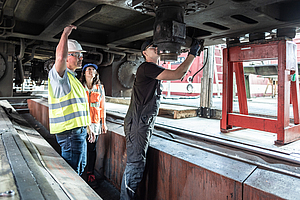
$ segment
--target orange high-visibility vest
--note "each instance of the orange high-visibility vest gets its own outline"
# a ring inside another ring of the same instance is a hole
[[[92,123],[100,123],[101,119],[103,121],[105,120],[104,107],[105,100],[104,95],[105,97],[103,85],[94,85],[92,89],[90,91],[85,85],[84,89],[85,88],[88,98],[90,112],[91,120]]]

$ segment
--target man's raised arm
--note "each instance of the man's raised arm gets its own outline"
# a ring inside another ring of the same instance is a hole
[[[68,25],[70,26],[65,27],[60,39],[60,40],[56,49],[56,55],[55,64],[55,68],[59,75],[62,77],[65,71],[67,66],[68,50],[68,36],[71,34],[72,30],[77,28],[77,27],[73,25]]]

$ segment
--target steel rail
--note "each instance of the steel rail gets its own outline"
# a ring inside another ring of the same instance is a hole
[[[259,156],[263,156],[274,159],[279,163],[280,161],[284,161],[291,164],[295,164],[300,166],[300,160],[297,160],[290,158],[288,153],[282,152],[272,149],[256,147],[256,146],[244,143],[235,142],[224,138],[218,138],[215,136],[211,136],[204,134],[200,133],[177,128],[175,127],[164,125],[159,123],[155,123],[155,128],[175,135],[189,139],[193,139],[198,142],[209,142],[218,145],[236,150],[241,150],[246,153],[253,153]],[[195,144],[177,139],[173,138],[169,138],[162,135],[154,131],[152,135],[171,141],[199,149],[215,154],[230,158],[236,160],[249,164],[257,166],[260,169],[264,169],[298,178],[300,178],[300,173],[296,173],[288,170],[275,167],[256,161],[254,161],[233,155],[228,154],[211,148],[205,147]],[[107,115],[114,116],[115,118],[124,119],[124,114],[113,112],[107,111]],[[123,125],[123,121],[119,122],[114,121],[107,118],[106,120],[112,123]]]
[[[30,139],[29,139],[28,135],[29,133],[25,130],[20,127],[14,126],[12,127],[16,129],[16,131],[17,131],[21,132],[25,137],[27,141],[33,150],[34,152],[31,154],[35,153],[36,156],[42,167],[49,175],[53,180],[53,181],[57,183],[58,186],[66,196],[68,198],[71,200],[75,200],[74,199],[70,193],[67,190],[64,186],[64,183],[60,182],[55,176],[48,168],[41,155],[39,151]]]

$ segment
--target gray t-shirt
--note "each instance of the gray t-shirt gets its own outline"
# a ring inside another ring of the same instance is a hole
[[[56,70],[54,65],[51,70],[50,70],[48,75],[53,92],[53,94],[55,98],[59,98],[64,96],[68,94],[71,90],[71,87],[70,82],[68,77],[67,72],[70,72],[75,78],[76,74],[76,73],[67,68],[66,69],[62,78],[60,76]]]

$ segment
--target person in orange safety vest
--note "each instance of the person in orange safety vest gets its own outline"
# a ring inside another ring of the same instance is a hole
[[[90,131],[94,132],[96,137],[95,141],[89,141],[87,147],[87,180],[89,185],[93,188],[97,188],[98,186],[95,175],[94,171],[95,165],[97,166],[96,171],[99,176],[99,179],[103,179],[104,175],[103,174],[103,163],[105,151],[105,147],[104,138],[97,139],[104,136],[101,135],[107,132],[106,120],[105,99],[105,93],[103,85],[100,83],[99,76],[97,72],[98,67],[96,64],[88,63],[82,68],[82,72],[80,80],[87,94],[90,112],[91,121],[92,123],[90,127]],[[96,152],[97,154],[97,162],[96,159]]]

